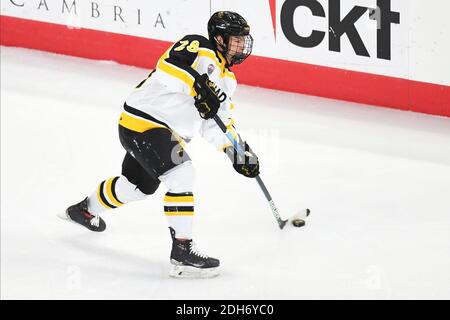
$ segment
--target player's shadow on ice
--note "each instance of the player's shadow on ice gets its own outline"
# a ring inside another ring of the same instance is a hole
[[[77,265],[81,268],[85,268],[91,270],[98,269],[98,272],[105,273],[109,273],[115,276],[120,276],[145,278],[166,276],[168,272],[169,262],[165,260],[158,261],[149,259],[151,252],[145,257],[117,249],[113,249],[105,246],[100,243],[96,243],[91,237],[84,235],[78,237],[72,235],[71,238],[66,238],[60,239],[65,245],[69,246],[78,251],[77,254],[81,257],[78,261],[72,258],[65,262],[68,264]]]

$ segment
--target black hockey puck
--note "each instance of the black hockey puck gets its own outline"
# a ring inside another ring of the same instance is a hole
[[[301,227],[305,225],[305,221],[302,219],[295,219],[292,221],[292,225],[296,227]]]

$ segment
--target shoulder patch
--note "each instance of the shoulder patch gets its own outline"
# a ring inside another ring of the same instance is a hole
[[[207,69],[207,73],[209,77],[213,72],[214,72],[215,68],[213,64],[209,64]]]

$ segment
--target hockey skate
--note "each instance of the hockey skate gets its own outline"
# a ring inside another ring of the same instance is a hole
[[[193,240],[180,240],[175,238],[175,231],[173,228],[169,228],[171,233],[172,241],[173,241],[171,255],[171,261],[172,267],[169,276],[177,278],[211,278],[219,275],[218,268],[220,264],[219,260],[200,253],[197,249]]]
[[[86,197],[84,200],[79,203],[68,207],[64,214],[58,216],[63,219],[76,223],[85,227],[92,231],[98,232],[102,232],[106,229],[106,225],[103,219],[98,215],[94,215],[88,212],[87,199]]]

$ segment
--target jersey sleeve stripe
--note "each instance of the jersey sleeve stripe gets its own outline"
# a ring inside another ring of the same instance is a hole
[[[166,73],[184,82],[190,89],[190,95],[195,97],[196,93],[193,87],[196,75],[197,77],[198,73],[189,66],[183,67],[180,65],[176,65],[168,61],[169,55],[171,48],[169,48],[163,56],[159,60],[157,64],[157,69]]]
[[[184,82],[190,89],[190,93],[191,97],[196,95],[194,88],[193,90],[193,86],[195,79],[189,73],[163,60],[158,63],[158,64],[157,68],[162,71]]]

